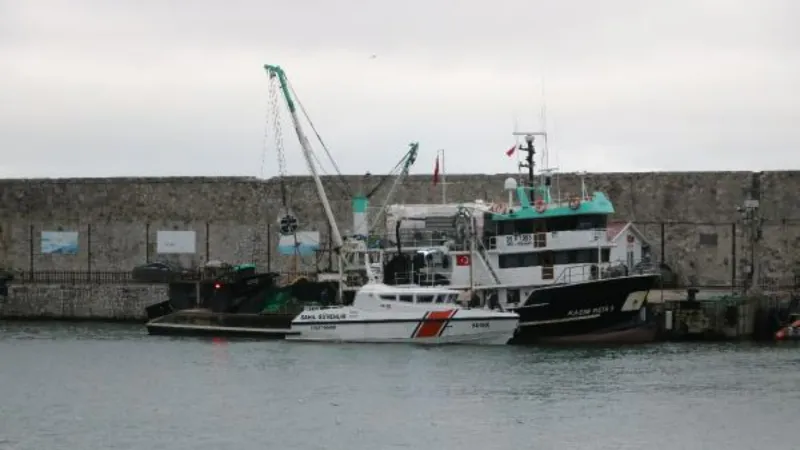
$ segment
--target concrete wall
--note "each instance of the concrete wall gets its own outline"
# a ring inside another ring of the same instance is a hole
[[[277,235],[274,231],[280,207],[280,183],[277,179],[261,180],[250,178],[123,178],[109,179],[0,180],[0,266],[21,270],[127,270],[148,260],[172,260],[188,266],[210,258],[233,262],[255,262],[264,269],[271,258],[273,270],[290,267],[290,259],[276,255]],[[746,239],[743,232],[736,209],[748,197],[760,199],[765,231],[760,247],[764,269],[774,278],[787,279],[798,259],[795,249],[800,249],[800,171],[783,172],[643,173],[590,174],[586,180],[588,188],[605,191],[616,205],[615,220],[634,221],[652,244],[654,258],[663,257],[686,281],[701,284],[729,284],[743,263]],[[502,201],[507,198],[501,187],[507,174],[489,175],[447,175],[448,196],[453,202],[480,199]],[[305,176],[286,179],[290,202],[304,229],[317,229],[327,239],[327,225],[315,193],[313,182]],[[195,230],[197,254],[191,255],[157,255],[155,234],[160,230]],[[43,255],[40,250],[40,231],[80,231],[80,247],[78,255]],[[441,192],[432,186],[430,176],[411,176],[398,191],[394,203],[440,202]],[[351,199],[340,190],[341,181],[328,177],[324,182],[343,232],[352,226]],[[580,180],[575,174],[561,174],[557,184],[563,195],[579,192]],[[360,175],[343,178],[350,187],[375,185],[380,175],[362,184]],[[386,189],[372,197],[372,205],[382,202]],[[304,268],[311,268],[315,261],[306,258]],[[270,226],[274,228],[268,240],[266,229]]]
[[[0,318],[44,318],[146,320],[145,307],[167,299],[167,287],[163,285],[141,285],[137,284],[123,285],[108,284],[84,285],[35,284],[37,285],[9,285],[9,294],[7,298],[0,297]]]

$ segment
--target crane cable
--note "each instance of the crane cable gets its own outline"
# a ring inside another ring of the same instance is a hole
[[[287,191],[285,179],[287,175],[285,155],[283,141],[280,112],[278,105],[278,82],[276,76],[270,76],[269,89],[269,107],[272,117],[272,125],[278,162],[279,176],[281,196],[281,205],[286,213],[289,209]],[[265,141],[267,137],[265,132]]]
[[[352,197],[352,190],[346,180],[332,156],[330,151],[317,130],[313,122],[310,118],[306,110],[295,91],[290,81],[287,79],[286,83],[297,105],[320,143],[333,167],[338,177],[334,178],[341,184],[339,187],[346,196]],[[322,165],[314,153],[314,158],[322,170]]]

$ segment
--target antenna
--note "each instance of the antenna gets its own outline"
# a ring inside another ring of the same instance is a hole
[[[556,153],[556,167],[550,167],[549,162],[549,156],[550,156],[547,130],[546,111],[547,108],[546,101],[545,78],[543,74],[541,77],[541,97],[540,120],[543,133],[543,139],[544,143],[543,148],[542,164],[545,170],[546,175],[552,177],[552,173],[558,171],[559,162],[558,157]],[[561,198],[560,183],[560,177],[556,176],[555,180],[557,195],[559,199]]]
[[[544,75],[541,78],[541,103],[540,115],[541,127],[542,131],[546,133],[543,136],[544,140],[543,155],[543,165],[545,168],[549,168],[549,151],[547,138],[546,111],[545,83]]]
[[[518,150],[514,152],[517,159],[518,177],[519,181],[523,184],[523,173],[522,171],[523,167],[520,161],[519,153],[519,141],[518,128],[519,130],[518,117],[515,110],[513,119],[514,125],[514,131],[513,135],[515,136],[515,148]]]

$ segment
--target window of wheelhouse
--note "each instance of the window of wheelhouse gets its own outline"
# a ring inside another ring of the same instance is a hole
[[[438,303],[454,303],[457,298],[457,294],[440,294],[436,296],[435,302]]]
[[[417,295],[416,298],[416,303],[433,303],[436,296],[434,295]]]
[[[379,295],[380,299],[384,301],[396,301],[396,296],[392,295]]]
[[[399,295],[398,297],[400,302],[412,303],[414,298],[414,296],[412,295]]]
[[[526,219],[499,221],[495,222],[498,235],[523,234],[598,229],[605,229],[607,225],[608,216],[604,214],[584,214],[580,215],[567,215],[547,218],[545,219]]]
[[[502,235],[523,234],[530,234],[534,232],[534,219],[519,219],[517,220],[510,220],[499,222],[498,228],[499,230],[498,234]]]
[[[603,229],[607,227],[607,215],[601,214],[584,214],[582,215],[570,215],[548,218],[547,223],[549,231],[563,231],[580,230]]]

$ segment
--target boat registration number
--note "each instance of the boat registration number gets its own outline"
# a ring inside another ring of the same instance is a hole
[[[310,329],[315,331],[324,330],[334,330],[336,329],[336,325],[329,324],[325,324],[323,325],[312,325],[311,324]]]
[[[518,235],[506,235],[506,246],[528,246],[532,245],[533,241],[533,234],[520,234]]]
[[[490,323],[488,322],[473,322],[472,324],[472,328],[488,328],[490,327]]]
[[[598,306],[600,307],[582,309],[572,310],[567,313],[567,316],[580,316],[600,314],[612,312],[614,311],[614,307],[610,305]]]

